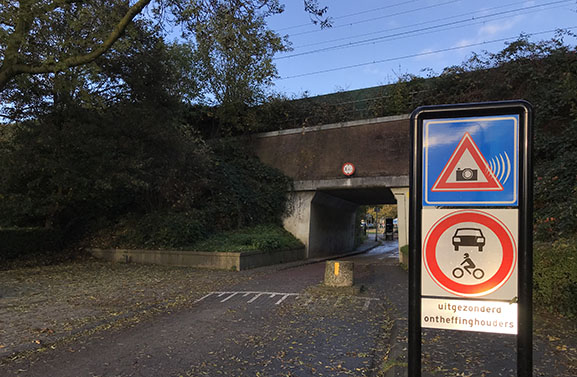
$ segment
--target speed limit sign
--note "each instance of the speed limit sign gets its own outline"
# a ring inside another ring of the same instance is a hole
[[[353,164],[348,162],[346,163],[344,163],[342,167],[342,171],[344,175],[349,176],[353,175],[355,171],[355,168]]]

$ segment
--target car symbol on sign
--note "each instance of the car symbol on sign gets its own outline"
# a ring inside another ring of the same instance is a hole
[[[460,246],[474,246],[478,247],[478,251],[482,252],[485,245],[485,239],[481,230],[476,228],[460,228],[456,230],[456,231],[452,239],[452,243],[455,251],[458,251]]]

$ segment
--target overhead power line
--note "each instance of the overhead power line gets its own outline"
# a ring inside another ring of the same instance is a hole
[[[516,39],[520,36],[515,36],[511,37],[503,38],[493,40],[452,47],[431,51],[406,55],[398,57],[389,58],[385,59],[339,67],[300,74],[296,75],[281,77],[280,80],[285,80],[333,72],[362,67],[376,64],[413,58],[432,55],[440,53],[458,50],[467,48],[474,47]],[[553,29],[551,30],[525,34],[529,36],[534,36],[551,33],[560,30],[558,29]],[[577,29],[577,26],[573,26],[562,28],[564,30],[570,30]]]
[[[548,9],[539,9],[544,7],[570,3],[574,0],[560,0],[543,4],[535,5],[522,8],[504,11],[486,15],[479,16],[432,26],[386,35],[338,45],[283,56],[275,58],[274,60],[279,60],[329,51],[338,49],[362,46],[379,42],[386,40],[393,40],[408,35],[418,33],[434,31],[436,29],[463,24],[470,23],[474,21],[483,20],[499,16],[508,15],[537,9],[542,10]],[[422,25],[422,23],[411,25],[414,26]]]
[[[294,50],[309,47],[347,40],[378,34],[382,34],[386,32],[390,32],[433,23],[445,21],[461,17],[469,16],[496,10],[499,9],[511,7],[519,5],[526,4],[526,0],[518,2],[507,4],[495,7],[487,8],[482,9],[451,16],[439,18],[414,24],[385,29],[368,33],[365,33],[328,40],[305,44],[293,47]],[[569,0],[568,2],[573,2],[573,0]]]
[[[332,18],[333,20],[337,20],[356,16],[369,13],[373,13],[378,11],[392,8],[421,0],[411,0],[409,1],[405,1],[398,3],[382,7],[375,8],[363,11],[348,14]],[[311,26],[311,22],[297,25],[281,28],[276,31],[282,31],[294,29],[303,27],[307,26]]]
[[[356,22],[349,23],[341,25],[333,26],[330,29],[332,30],[340,28],[374,21],[396,16],[408,14],[420,11],[426,10],[443,6],[462,1],[460,0],[451,0],[443,3],[422,7],[395,13],[373,18],[368,19]],[[323,29],[317,29],[309,31],[293,34],[289,34],[289,37],[291,37],[308,34],[315,33],[323,31]]]

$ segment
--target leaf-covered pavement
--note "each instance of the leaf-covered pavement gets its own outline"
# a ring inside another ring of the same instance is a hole
[[[57,342],[112,327],[123,322],[136,322],[147,316],[161,313],[188,305],[208,291],[232,285],[251,278],[248,274],[225,271],[211,271],[185,268],[130,264],[115,264],[89,259],[76,262],[68,262],[57,265],[32,268],[23,268],[4,271],[0,274],[0,359],[19,353],[40,350]]]
[[[406,376],[406,273],[393,263],[359,256],[355,259],[355,280],[366,287],[360,296],[380,299],[370,302],[369,310],[354,296],[324,297],[318,291],[306,289],[319,283],[324,271],[323,264],[305,266],[282,271],[274,269],[242,272],[210,271],[182,268],[125,264],[113,264],[89,260],[48,267],[10,270],[0,273],[0,357],[4,357],[0,371],[25,371],[17,374],[43,376],[50,367],[72,377],[88,368],[96,375],[155,375],[160,369],[169,375],[208,376],[226,375],[235,376]],[[514,341],[511,336],[502,335],[426,330],[423,339],[423,376],[515,376]],[[577,375],[577,332],[574,322],[553,316],[535,315],[534,376],[568,377]],[[266,290],[292,294],[255,298],[239,293]],[[239,292],[230,297],[214,295],[194,303],[211,292]]]

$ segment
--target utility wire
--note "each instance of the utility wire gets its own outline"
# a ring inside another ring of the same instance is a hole
[[[281,60],[306,55],[338,49],[362,46],[369,44],[373,44],[380,41],[387,40],[392,40],[397,39],[394,37],[400,37],[415,33],[420,33],[450,26],[469,23],[478,20],[483,20],[494,17],[525,11],[552,5],[560,5],[558,4],[573,2],[573,0],[562,0],[526,7],[525,8],[509,10],[481,16],[473,17],[468,19],[460,20],[413,30],[391,34],[379,37],[372,38],[344,44],[337,45],[319,49],[311,50],[299,53],[278,57],[273,60]],[[547,9],[539,9],[543,11]],[[415,26],[420,24],[415,24]]]
[[[427,6],[395,13],[373,18],[368,19],[364,20],[331,27],[330,29],[332,30],[340,28],[374,21],[396,16],[403,15],[416,12],[425,10],[435,8],[454,3],[462,1],[460,0],[450,0],[452,1],[447,1],[443,3]],[[289,34],[289,37],[291,37],[320,32],[325,30],[321,29],[314,29],[316,30],[307,31],[294,34]]]
[[[410,25],[403,26],[367,33],[359,34],[352,36],[343,37],[334,39],[311,43],[306,44],[295,47],[292,49],[300,49],[306,47],[310,47],[335,42],[339,42],[345,40],[354,39],[371,35],[380,34],[393,31],[405,29],[417,26],[429,24],[448,20],[460,17],[474,15],[483,12],[493,11],[499,9],[515,6],[528,3],[526,1],[523,1],[500,6],[482,9],[470,12],[463,13],[456,15],[445,17],[423,22]],[[567,2],[574,2],[571,0]]]
[[[469,44],[431,51],[406,55],[398,57],[390,58],[368,62],[351,65],[328,69],[311,72],[278,78],[280,80],[284,80],[309,76],[355,68],[377,64],[394,61],[402,60],[412,58],[425,56],[452,51],[489,44],[506,41],[518,38],[518,36],[509,37]],[[560,29],[554,29],[550,30],[525,34],[529,36],[535,36],[554,32]],[[563,30],[569,30],[576,29],[577,26],[567,27],[561,29]]]
[[[421,0],[413,0],[409,1],[405,1],[387,6],[375,8],[355,13],[347,14],[342,16],[331,18],[334,20],[342,19],[364,14],[369,13],[373,13],[381,10],[393,8],[399,6],[418,1]],[[311,22],[302,24],[286,27],[276,30],[278,31],[282,31],[294,29],[303,27],[307,26],[311,26]]]
[[[349,47],[361,47],[367,45],[373,45],[392,41],[397,40],[416,37],[424,35],[429,35],[432,33],[436,33],[441,32],[458,29],[468,26],[472,26],[477,25],[484,24],[488,21],[481,21],[465,25],[460,25],[442,28],[431,32],[427,31],[414,34],[406,35],[401,36],[385,40],[367,43],[359,45],[351,46]],[[495,18],[490,21],[496,21],[501,20],[510,19],[510,16],[503,16]],[[537,11],[533,10],[532,12],[525,12],[517,15],[517,16],[540,12],[541,10]],[[549,8],[547,10],[560,8],[565,5]],[[347,48],[346,46],[341,48]]]

